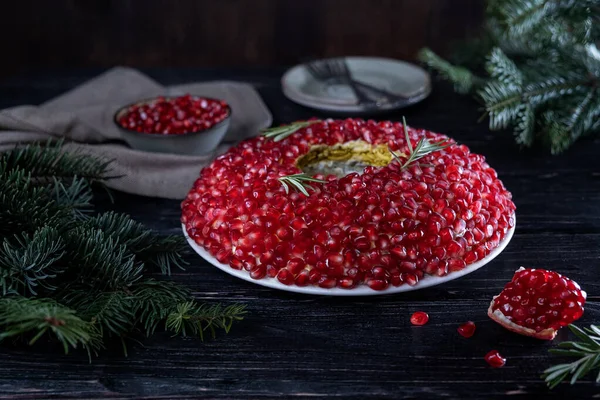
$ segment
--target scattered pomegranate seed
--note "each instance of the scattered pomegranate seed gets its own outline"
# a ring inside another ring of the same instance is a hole
[[[308,196],[291,189],[288,194],[278,178],[302,172],[295,162],[317,145],[330,146],[351,142],[367,145],[385,145],[398,154],[409,152],[402,123],[355,119],[317,121],[280,141],[258,136],[241,142],[203,169],[182,205],[182,221],[189,236],[212,255],[236,269],[246,269],[255,280],[273,276],[285,284],[343,288],[350,290],[363,285],[377,291],[404,285],[415,285],[427,275],[442,276],[458,271],[488,255],[500,242],[514,225],[515,206],[511,196],[483,156],[471,153],[467,146],[455,144],[425,156],[416,164],[403,169],[398,161],[392,161],[384,166],[368,166],[359,173],[353,172],[339,178],[325,171],[315,176],[327,183],[312,182]],[[447,140],[447,136],[409,127],[408,134],[414,145],[423,136],[433,141]]]
[[[476,328],[476,327],[475,323],[471,321],[467,321],[459,326],[457,330],[460,335],[466,338],[469,338],[473,336],[475,332]]]
[[[427,313],[420,311],[413,313],[410,319],[411,323],[414,325],[418,326],[422,326],[426,324],[429,320],[429,317]]]
[[[125,128],[144,133],[163,134],[181,134],[206,130],[227,118],[230,113],[229,107],[224,101],[192,96],[188,94],[183,96],[170,98],[160,97],[149,102],[133,105],[118,120],[119,125]]]
[[[583,306],[586,300],[586,294],[577,283],[555,272],[539,269],[530,269],[520,268],[514,275],[512,280],[506,285],[501,293],[493,299],[488,310],[488,316],[509,330],[524,335],[547,340],[551,340],[556,336],[558,329],[571,323],[580,318],[584,311]]]
[[[500,355],[500,353],[496,350],[492,350],[486,354],[484,358],[487,363],[492,367],[495,368],[499,368],[504,366],[506,362],[506,359]]]

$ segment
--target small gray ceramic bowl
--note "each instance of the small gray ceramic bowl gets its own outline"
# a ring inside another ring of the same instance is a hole
[[[168,153],[190,155],[204,155],[212,153],[217,147],[227,132],[230,122],[232,111],[228,104],[228,115],[224,120],[206,129],[198,131],[179,134],[171,134],[139,132],[122,126],[118,122],[121,117],[133,107],[139,105],[147,104],[157,100],[158,98],[142,100],[122,107],[114,114],[114,122],[120,131],[123,139],[134,149],[152,152]],[[204,98],[210,100],[217,100],[201,96],[192,96],[195,98]],[[160,96],[163,98],[173,98],[176,96]]]

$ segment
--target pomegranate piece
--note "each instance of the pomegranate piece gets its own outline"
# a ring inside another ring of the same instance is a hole
[[[475,332],[476,328],[476,327],[475,323],[471,321],[467,321],[459,326],[457,329],[458,333],[462,336],[466,338],[469,338],[473,336]]]
[[[504,366],[506,362],[506,359],[500,355],[500,353],[496,350],[492,350],[486,354],[484,358],[487,363],[492,367],[495,368],[499,368]]]
[[[405,168],[391,156],[390,149],[398,154],[409,154],[403,123],[355,119],[333,120],[316,121],[277,142],[262,135],[240,142],[204,168],[182,204],[182,221],[190,238],[223,263],[237,270],[246,270],[254,280],[274,278],[287,285],[353,289],[363,286],[380,292],[403,285],[415,286],[426,276],[444,276],[463,269],[487,256],[502,240],[514,225],[515,206],[511,195],[482,156],[440,134],[409,127],[407,133],[413,147],[423,137],[433,142],[449,141],[451,146],[427,155]],[[306,172],[324,182],[311,182],[308,196],[295,190],[286,191],[279,178]],[[360,163],[356,160],[339,160],[350,154],[360,158]]]
[[[520,268],[514,275],[512,280],[507,284],[499,295],[494,297],[488,310],[488,316],[507,329],[523,335],[545,340],[552,340],[556,336],[558,329],[571,323],[583,316],[586,294],[577,283],[555,272],[541,269],[530,269]]]
[[[426,324],[429,320],[429,317],[427,313],[420,311],[416,311],[418,312],[413,313],[410,319],[410,321],[413,325],[418,326],[422,326]]]
[[[156,134],[182,134],[202,131],[210,128],[227,118],[230,113],[229,106],[223,101],[187,95],[169,98],[159,97],[151,101],[131,106],[117,121],[121,127],[143,133]]]

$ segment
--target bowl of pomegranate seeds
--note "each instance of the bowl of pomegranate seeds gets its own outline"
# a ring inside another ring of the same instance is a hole
[[[515,207],[511,195],[482,155],[473,153],[465,146],[444,135],[408,126],[404,123],[356,119],[334,120],[303,121],[269,129],[260,136],[242,142],[204,168],[182,204],[182,228],[191,247],[203,258],[229,274],[260,285],[301,293],[346,296],[388,294],[420,289],[450,281],[483,267],[500,254],[512,238],[516,224]]]
[[[208,154],[215,150],[225,135],[229,126],[231,110],[227,103],[220,100],[186,94],[182,96],[174,97],[162,96],[137,102],[121,108],[115,113],[114,118],[115,123],[121,131],[123,139],[133,148],[145,151],[193,155]]]

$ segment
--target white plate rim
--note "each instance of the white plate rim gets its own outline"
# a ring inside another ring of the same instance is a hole
[[[320,97],[310,95],[297,90],[289,83],[291,75],[304,68],[305,62],[289,68],[283,75],[281,79],[281,84],[284,95],[293,101],[305,106],[312,108],[329,111],[346,112],[361,112],[365,110],[361,107],[354,104],[349,104],[345,100],[337,102],[334,98],[325,101]],[[380,109],[382,111],[387,111],[402,108],[416,103],[427,97],[431,92],[431,78],[428,72],[418,65],[405,61],[396,59],[380,57],[360,56],[347,56],[343,58],[349,61],[367,61],[375,63],[380,62],[392,63],[415,69],[422,73],[424,81],[422,89],[416,92],[404,102],[395,103]]]
[[[320,103],[318,104],[306,99],[300,97],[296,97],[296,94],[289,93],[284,86],[283,92],[289,99],[301,105],[317,110],[341,113],[362,113],[367,111],[367,110],[358,106],[346,106]],[[376,110],[376,112],[380,112],[396,110],[418,103],[428,97],[431,92],[431,88],[429,86],[426,90],[419,94],[408,99],[404,102],[394,104],[387,107],[382,107]]]
[[[193,239],[189,237],[186,231],[185,224],[182,224],[183,233],[190,246],[204,259],[221,270],[233,276],[258,285],[290,292],[315,295],[342,296],[374,296],[407,292],[418,290],[445,283],[454,280],[471,273],[486,265],[499,255],[506,247],[513,237],[516,226],[516,214],[513,213],[512,217],[514,221],[513,227],[508,230],[506,235],[496,248],[491,251],[487,256],[466,267],[462,271],[453,272],[441,277],[428,275],[421,279],[416,285],[412,286],[405,284],[398,287],[391,286],[384,290],[380,291],[376,291],[371,289],[365,285],[358,286],[352,289],[345,289],[336,287],[328,289],[315,286],[307,286],[303,287],[292,285],[284,285],[275,278],[266,277],[259,280],[252,279],[246,270],[236,270],[232,268],[227,264],[221,263],[203,248],[196,244]]]

